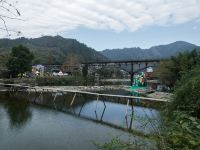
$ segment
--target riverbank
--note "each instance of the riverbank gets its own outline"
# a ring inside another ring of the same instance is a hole
[[[115,90],[120,90],[129,91],[129,86],[123,85],[109,85],[105,86],[35,86],[33,87],[37,89],[37,91],[42,91],[43,89],[47,89],[51,88],[49,89],[65,90],[80,91],[88,91],[93,92],[100,91]],[[4,91],[7,90],[7,87],[1,86],[0,89],[0,91]],[[27,89],[31,91],[33,90],[31,89]],[[21,85],[20,83],[19,85]]]
[[[88,91],[93,92],[100,91],[115,90],[122,90],[127,91],[129,90],[129,86],[119,85],[111,85],[113,86],[107,85],[109,86],[38,86],[37,85],[38,89],[46,88],[50,88],[62,90],[66,90],[81,91]]]
[[[71,91],[88,92],[92,92],[105,94],[108,92],[113,94],[117,92],[118,94],[119,92],[121,93],[116,95],[126,96],[130,96],[132,95],[131,93],[130,86],[122,85],[116,85],[98,86],[34,86],[34,87],[23,84],[11,84],[11,88],[13,86],[14,90],[13,88],[14,91],[18,91],[26,89],[26,91],[31,92],[40,92],[51,91],[55,92],[60,91]],[[152,93],[146,93],[143,97],[154,99],[164,99],[167,101],[171,99],[172,95],[171,93],[159,92],[156,91]],[[2,82],[2,86],[0,86],[0,91],[3,92],[10,90],[10,87],[9,83],[6,87]]]

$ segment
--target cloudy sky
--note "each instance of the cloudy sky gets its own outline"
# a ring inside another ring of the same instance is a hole
[[[200,45],[200,0],[18,0],[18,4],[15,4],[21,14],[20,20],[12,19],[6,19],[7,26],[10,30],[21,31],[23,36],[28,37],[39,37],[45,35],[60,35],[67,38],[75,38],[80,41],[97,50],[102,50],[108,48],[112,48],[135,47],[139,46],[143,48],[147,48],[154,45],[164,44],[180,40],[184,40],[195,44]],[[1,9],[0,13],[4,15],[12,16],[12,15]],[[2,29],[0,36],[3,39],[6,35]],[[13,3],[17,0],[7,0],[11,3]],[[0,22],[1,28],[3,28],[3,22]]]

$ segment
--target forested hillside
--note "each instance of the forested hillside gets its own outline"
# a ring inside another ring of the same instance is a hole
[[[188,51],[190,51],[196,48],[196,49],[200,49],[200,47],[190,43],[182,41],[178,41],[173,43],[165,45],[154,46],[148,49],[142,49],[138,47],[133,48],[115,49],[109,49],[102,51],[102,54],[112,60],[124,60],[143,59],[152,59],[157,58],[155,59],[164,58],[168,58],[171,56],[173,56],[181,52]]]
[[[47,63],[62,64],[67,56],[68,55],[73,53],[79,56],[81,62],[98,61],[106,60],[107,58],[98,52],[82,43],[81,43],[74,39],[67,39],[60,36],[54,36],[56,37],[49,36],[45,36],[43,37],[31,39],[24,38],[14,39],[13,40],[9,39],[0,39],[0,54],[5,53],[3,54],[8,53],[11,49],[13,47],[17,45],[21,44],[27,47],[34,53],[35,57],[33,64],[34,63],[40,63],[45,64]]]

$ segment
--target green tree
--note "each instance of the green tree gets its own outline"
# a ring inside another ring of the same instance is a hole
[[[179,82],[178,81],[174,89],[174,96],[173,100],[170,104],[169,108],[171,112],[174,111],[181,111],[185,112],[190,115],[194,117],[198,117],[200,120],[200,67],[196,67],[196,68],[192,70],[188,73],[183,76]]]
[[[6,64],[9,58],[9,54],[7,53],[2,53],[4,52],[0,53],[0,69],[6,69]]]
[[[180,80],[182,76],[183,76],[186,74],[195,67],[200,65],[200,55],[196,50],[192,50],[194,51],[188,52],[180,53],[176,56],[171,57],[171,59],[164,61],[160,63],[156,72],[157,77],[158,76],[162,83],[170,87],[173,87],[176,83],[176,82]]]
[[[166,120],[165,122],[167,127],[165,133],[164,131],[164,136],[167,142],[169,149],[200,149],[200,140],[199,142],[200,136],[200,67],[196,67],[196,68],[192,70],[183,76],[182,76],[181,80],[176,83],[174,90],[174,96],[172,100],[168,105],[167,109],[165,110],[166,112]]]
[[[55,61],[53,56],[51,51],[50,53],[49,51],[47,62],[48,65],[52,65],[54,62]]]
[[[82,69],[82,74],[84,81],[84,85],[87,85],[88,79],[88,66],[89,65],[85,64]]]
[[[83,66],[82,73],[84,78],[86,78],[88,74],[88,65],[87,64]]]
[[[12,48],[12,52],[10,53],[10,57],[7,64],[6,64],[9,71],[10,71],[10,75],[13,77],[15,77],[19,74],[21,74],[22,77],[22,74],[28,71],[31,71],[31,63],[34,57],[34,56],[29,50],[29,49],[22,45],[20,45]]]

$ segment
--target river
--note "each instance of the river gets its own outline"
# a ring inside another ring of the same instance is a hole
[[[43,149],[54,150],[77,150],[81,149],[86,150],[90,150],[97,149],[97,147],[94,143],[102,144],[109,141],[113,138],[118,137],[123,140],[137,141],[145,149],[155,144],[148,139],[142,136],[142,134],[152,134],[155,132],[153,126],[151,125],[153,121],[158,126],[160,118],[159,111],[156,109],[139,106],[129,106],[127,119],[125,116],[125,111],[126,105],[118,102],[105,101],[105,106],[103,102],[103,98],[101,98],[97,106],[97,110],[95,112],[96,102],[95,97],[92,97],[84,95],[78,95],[72,107],[69,106],[73,95],[58,96],[55,102],[53,102],[53,95],[49,93],[40,96],[33,93],[31,95],[27,95],[27,93],[23,93],[13,96],[7,94],[1,93],[0,100],[0,149],[5,150],[39,150]],[[129,133],[128,130],[134,131],[136,134]],[[149,124],[149,118],[151,121]]]

